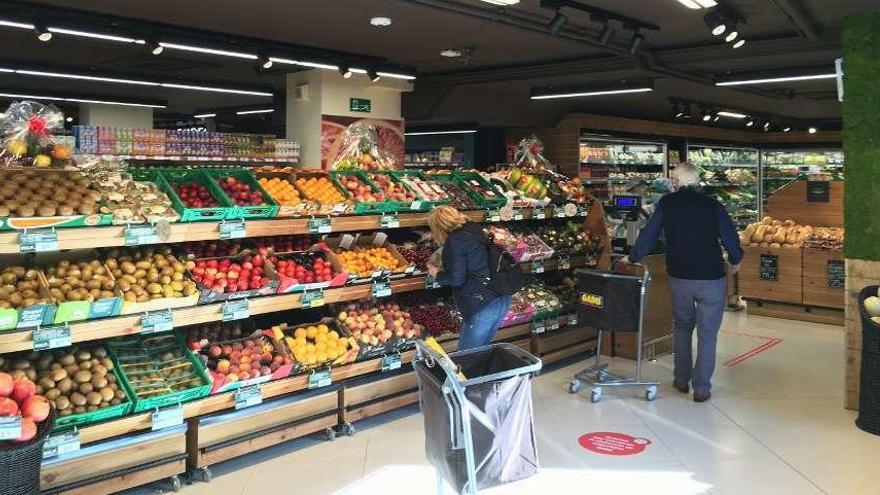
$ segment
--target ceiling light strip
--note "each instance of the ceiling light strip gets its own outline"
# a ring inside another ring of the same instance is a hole
[[[718,115],[731,118],[740,119],[744,119],[748,116],[740,113],[727,111],[720,111],[719,110]]]
[[[404,135],[407,136],[412,136],[435,135],[458,134],[470,134],[478,132],[474,129],[467,130],[459,130],[437,131],[427,131],[405,132]]]
[[[654,88],[647,87],[642,88],[638,88],[615,90],[610,90],[586,92],[580,92],[564,93],[540,95],[535,95],[531,96],[531,99],[536,100],[562,98],[587,97],[594,96],[615,95],[620,94],[637,93],[652,92]]]
[[[257,60],[259,57],[255,54],[240,52],[215,49],[175,43],[160,42],[159,45],[167,49],[172,49],[223,56],[253,60]]]
[[[48,31],[55,34],[61,34],[112,41],[137,44],[145,44],[146,40],[119,36],[97,33],[95,33],[56,27],[48,27]]]
[[[410,75],[378,71],[376,73],[380,76],[391,78],[407,80],[413,80],[417,77]]]
[[[55,101],[65,101],[81,103],[88,103],[112,105],[127,106],[153,108],[158,108],[165,109],[166,105],[139,103],[122,102],[81,98],[70,98],[16,93],[0,93],[0,97],[5,98],[16,98],[42,100]]]
[[[257,114],[270,113],[274,112],[274,109],[259,109],[257,110],[252,110],[238,111],[237,110],[236,115],[244,115]]]
[[[199,91],[214,92],[245,95],[270,97],[274,96],[273,93],[267,92],[244,90],[222,88],[205,86],[201,86],[172,83],[161,83],[161,86],[169,88],[194,90]]]
[[[795,76],[786,76],[736,80],[728,80],[716,82],[716,86],[725,86],[748,85],[797,81],[828,79],[832,79],[837,77],[835,73],[829,73],[827,74],[822,74]]]
[[[47,77],[73,79],[116,83],[147,86],[158,86],[161,84],[156,82],[130,79],[115,78],[74,74],[43,71],[33,70],[17,69],[13,72],[20,74]]]
[[[217,116],[217,114],[215,113],[207,113],[205,114],[200,114],[194,115],[194,118],[201,118],[199,119],[208,118],[212,118]]]

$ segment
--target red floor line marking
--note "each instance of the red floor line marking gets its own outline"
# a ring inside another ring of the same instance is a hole
[[[724,367],[731,367],[766,351],[782,342],[784,339],[773,339],[745,353],[731,359],[724,363]]]

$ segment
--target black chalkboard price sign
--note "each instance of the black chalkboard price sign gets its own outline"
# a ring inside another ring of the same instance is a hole
[[[817,202],[826,203],[830,202],[830,182],[826,181],[808,181],[806,190],[807,198],[806,197],[807,202]]]
[[[761,254],[760,259],[760,279],[770,281],[778,281],[779,277],[779,256],[772,254]]]
[[[827,272],[828,288],[845,288],[845,266],[843,260],[828,260],[827,265]]]

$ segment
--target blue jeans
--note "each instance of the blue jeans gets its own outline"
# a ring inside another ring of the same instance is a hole
[[[726,279],[710,280],[689,280],[670,277],[670,284],[674,325],[674,371],[675,381],[680,384],[686,384],[692,382],[695,393],[706,394],[711,390],[711,379],[715,368],[717,337],[722,321],[726,303]],[[692,356],[692,339],[695,326],[698,334],[696,363]]]
[[[506,315],[511,305],[511,297],[507,296],[503,296],[495,299],[473,316],[471,320],[464,322],[460,334],[458,349],[460,351],[472,349],[485,346],[492,342],[500,324]]]

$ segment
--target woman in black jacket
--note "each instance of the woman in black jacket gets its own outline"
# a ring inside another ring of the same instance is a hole
[[[441,206],[432,211],[428,223],[436,243],[442,247],[442,267],[428,266],[428,270],[440,285],[451,287],[456,304],[464,320],[459,341],[459,350],[465,350],[488,345],[493,339],[501,322],[510,308],[511,300],[510,296],[501,296],[488,287],[487,282],[490,273],[487,240],[480,225],[468,221],[467,217],[451,206]]]

